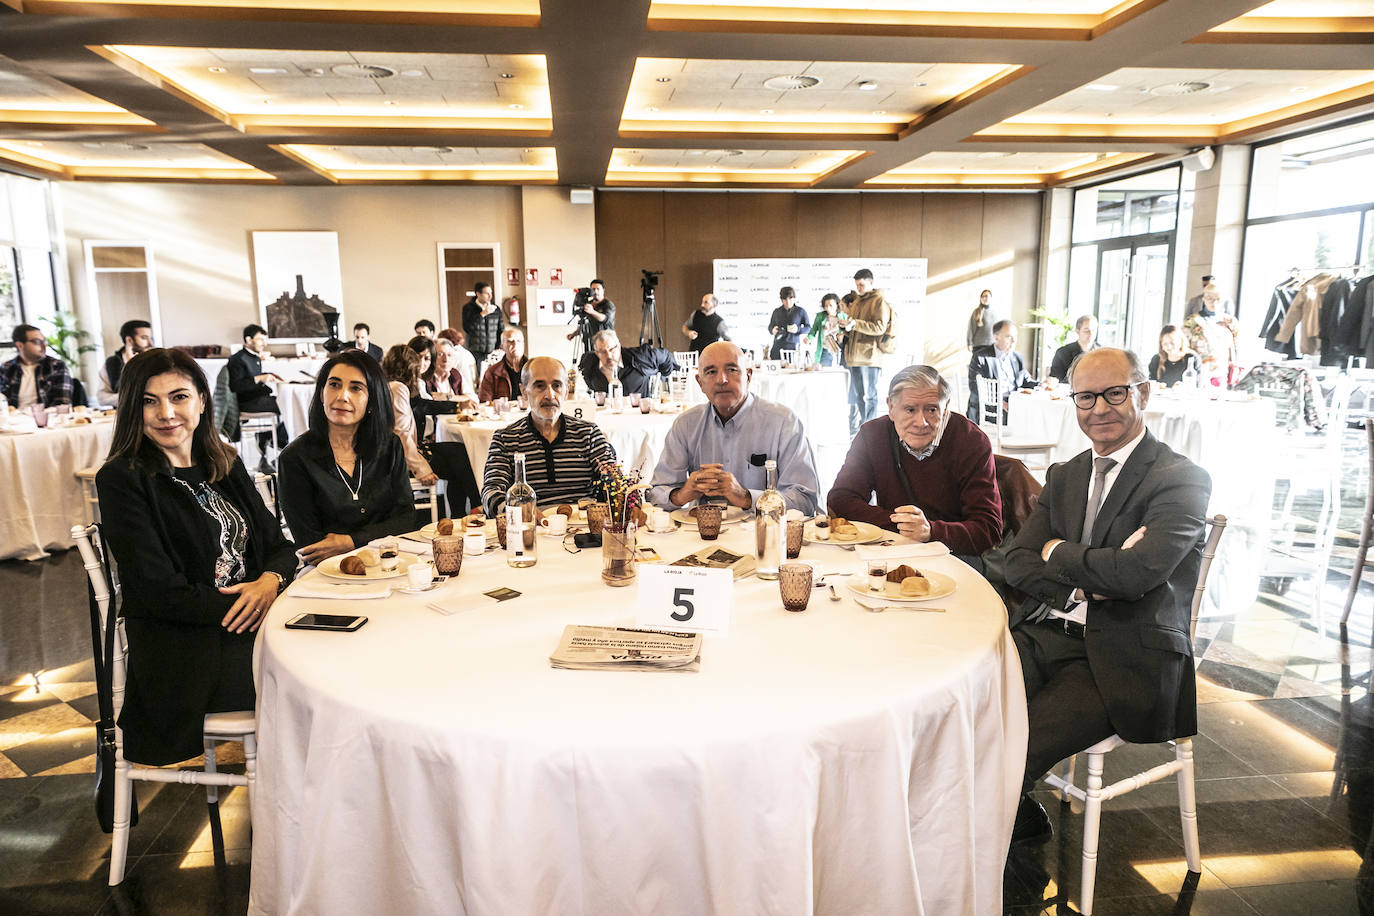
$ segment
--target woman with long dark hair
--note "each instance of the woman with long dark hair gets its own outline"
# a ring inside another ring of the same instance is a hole
[[[389,390],[377,361],[359,350],[343,350],[326,362],[318,374],[315,395],[309,414],[309,429],[282,451],[279,461],[280,500],[285,518],[306,562],[312,565],[367,544],[370,540],[411,530],[414,519],[414,505],[402,445],[393,432],[394,417]]]
[[[395,416],[394,431],[402,442],[410,474],[427,487],[441,478],[447,482],[446,495],[451,514],[455,516],[466,512],[464,501],[474,507],[480,504],[480,495],[465,446],[460,442],[434,442],[422,435],[417,426],[412,408],[413,399],[418,398],[420,357],[409,345],[397,344],[388,349],[381,364],[391,392],[391,402]]]
[[[201,754],[204,717],[207,713],[254,709],[255,697],[251,665],[255,632],[283,584],[293,576],[297,558],[236,453],[214,432],[212,394],[200,366],[182,351],[157,348],[135,355],[122,370],[114,436],[108,459],[96,476],[104,535],[118,568],[128,643],[127,688],[120,718],[127,760],[161,766]]]

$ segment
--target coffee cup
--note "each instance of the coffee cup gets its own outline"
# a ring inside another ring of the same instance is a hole
[[[486,536],[484,530],[479,528],[475,530],[468,530],[463,537],[463,549],[466,554],[474,556],[480,555],[485,551],[486,545]]]
[[[666,532],[672,530],[672,520],[669,512],[665,509],[657,507],[652,507],[650,517],[650,527],[655,532]]]
[[[541,520],[541,526],[544,527],[548,534],[561,536],[566,533],[568,522],[568,517],[560,513],[556,513]]]
[[[433,571],[429,564],[424,562],[411,564],[406,571],[410,589],[426,589],[433,581]]]

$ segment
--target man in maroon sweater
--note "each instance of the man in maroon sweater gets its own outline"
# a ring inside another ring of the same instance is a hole
[[[957,556],[976,556],[997,544],[1002,538],[1001,506],[990,439],[964,416],[950,413],[950,387],[934,368],[920,365],[905,368],[892,379],[887,400],[888,414],[863,423],[827,498],[830,515],[864,521],[918,540],[943,542]],[[876,506],[869,502],[876,493]]]

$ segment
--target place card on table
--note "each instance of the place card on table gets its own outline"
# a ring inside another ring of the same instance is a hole
[[[727,636],[733,608],[733,589],[734,577],[731,570],[662,565],[639,565],[637,579],[638,585],[636,625],[646,628],[706,632]]]
[[[562,414],[593,423],[598,407],[593,399],[578,398],[564,402],[562,409]]]

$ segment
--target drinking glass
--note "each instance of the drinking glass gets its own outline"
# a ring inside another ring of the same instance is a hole
[[[507,541],[507,526],[505,513],[503,512],[495,517],[499,544],[502,550],[506,549]]]
[[[779,566],[779,589],[784,608],[789,611],[796,612],[803,611],[807,608],[813,587],[813,571],[811,566],[798,563],[787,563]]]
[[[397,539],[393,537],[385,537],[378,542],[378,549],[380,556],[380,568],[384,571],[390,572],[395,570],[399,564],[399,544]]]
[[[719,536],[723,515],[723,508],[718,505],[701,505],[696,508],[698,528],[702,540],[715,540]]]
[[[603,527],[609,517],[609,506],[605,503],[598,502],[590,505],[586,509],[589,532],[594,535],[602,534]]]
[[[886,561],[882,560],[869,560],[867,563],[869,590],[877,592],[882,592],[886,581],[887,565]]]
[[[452,576],[457,576],[461,569],[463,554],[463,537],[458,535],[436,536],[432,543],[435,570],[441,575]]]
[[[805,521],[801,519],[787,520],[786,527],[786,559],[795,559],[799,557],[803,539],[803,532]]]
[[[603,581],[612,586],[626,586],[634,583],[637,577],[636,558],[636,528],[634,524],[630,524],[617,530],[606,526],[602,530],[602,551],[603,567],[601,575]]]

